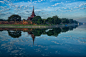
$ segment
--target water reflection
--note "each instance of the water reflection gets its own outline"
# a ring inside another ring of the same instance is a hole
[[[52,28],[54,29],[50,30],[47,32],[45,33],[49,36],[58,36],[58,35],[61,31],[61,29],[59,28]]]
[[[51,56],[55,57],[60,56],[58,57],[65,56],[71,56],[69,57],[73,56],[71,57],[76,56],[86,56],[85,53],[86,53],[85,48],[86,50],[86,39],[85,41],[86,37],[86,32],[85,30],[86,28],[79,28],[80,26],[77,28],[76,27],[78,26],[69,26],[71,27],[67,27],[51,28],[41,29],[33,28],[35,29],[25,28],[0,28],[1,32],[0,30],[0,43],[1,41],[0,48],[0,57],[36,57],[34,56],[39,57],[46,56],[50,57]],[[77,29],[74,29],[75,28]]]
[[[10,36],[14,38],[19,38],[21,35],[21,31],[12,31],[8,30],[9,37]]]
[[[33,28],[29,29],[31,28],[0,28],[0,31],[7,30],[9,35],[10,36],[14,38],[19,38],[21,35],[21,31],[26,32],[28,32],[29,36],[30,34],[32,38],[35,38],[37,36],[41,36],[41,34],[47,34],[49,36],[58,36],[58,34],[62,32],[66,32],[70,30],[74,30],[72,29],[77,27],[77,25],[75,26],[64,27],[56,28],[47,29],[49,28],[40,29],[36,28],[31,29]]]
[[[78,27],[76,26],[72,26],[68,27],[62,27],[64,28],[60,27],[62,28],[58,28],[46,29],[48,28],[44,29],[40,29],[36,28],[37,29],[33,28],[34,29],[30,28],[32,29],[28,28],[0,28],[0,31],[7,30],[9,35],[10,36],[14,38],[19,38],[21,35],[21,31],[25,32],[29,32],[27,33],[30,34],[32,38],[35,38],[35,36],[41,36],[41,34],[47,34],[49,36],[59,36],[57,35],[61,32],[66,32],[70,30],[74,30],[72,29]]]
[[[59,33],[60,34],[62,32],[66,32],[70,30],[74,30],[72,29],[77,27],[77,25],[75,26],[64,27],[56,28],[49,28],[51,29],[46,28],[42,29],[35,28],[31,29],[33,28],[0,28],[0,32],[1,31],[7,30],[8,31],[8,35],[12,37],[13,38],[18,38],[22,35],[21,32],[21,31],[26,32],[28,32],[28,35],[32,35],[31,36],[33,40],[33,45],[34,43],[35,37],[38,36],[42,36],[40,35],[45,34],[49,36],[53,36],[57,37]]]

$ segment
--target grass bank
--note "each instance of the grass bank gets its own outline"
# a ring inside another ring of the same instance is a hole
[[[51,26],[49,25],[29,25],[17,24],[18,25],[14,24],[0,24],[0,26]]]
[[[14,24],[0,24],[0,27],[3,28],[42,28],[40,27],[44,28],[43,27],[45,28],[50,26],[52,25],[29,25],[17,24],[18,25]]]
[[[3,28],[51,28],[52,26],[52,28],[56,27],[60,27],[71,26],[78,25],[76,24],[65,24],[53,25],[29,25],[17,24],[18,25],[12,24],[0,24],[0,27]]]

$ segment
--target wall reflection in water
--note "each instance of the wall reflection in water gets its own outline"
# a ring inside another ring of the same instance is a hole
[[[28,32],[28,35],[32,35],[31,36],[33,40],[33,45],[34,43],[35,37],[37,36],[41,36],[41,34],[47,34],[49,36],[53,36],[57,37],[59,33],[60,34],[62,32],[66,32],[70,30],[72,30],[77,27],[77,25],[75,26],[64,27],[54,28],[43,28],[45,29],[41,28],[0,28],[0,32],[1,31],[7,30],[8,31],[8,35],[12,37],[13,38],[18,38],[22,35],[21,32],[21,31],[26,32]]]

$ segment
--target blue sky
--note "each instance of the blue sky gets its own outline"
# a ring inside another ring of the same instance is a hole
[[[26,19],[31,15],[33,7],[34,5],[35,13],[36,15],[40,16],[44,19],[48,17],[52,17],[52,16],[56,15],[60,18],[67,18],[76,20],[80,22],[86,22],[86,0],[0,0],[0,19],[9,19],[7,18],[13,14],[17,14],[20,15],[22,19]]]

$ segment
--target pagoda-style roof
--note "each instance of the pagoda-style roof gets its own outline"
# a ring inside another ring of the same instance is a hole
[[[27,18],[29,19],[26,20],[32,20],[34,16],[35,17],[36,16],[34,12],[34,7],[33,5],[33,10],[31,16]]]

